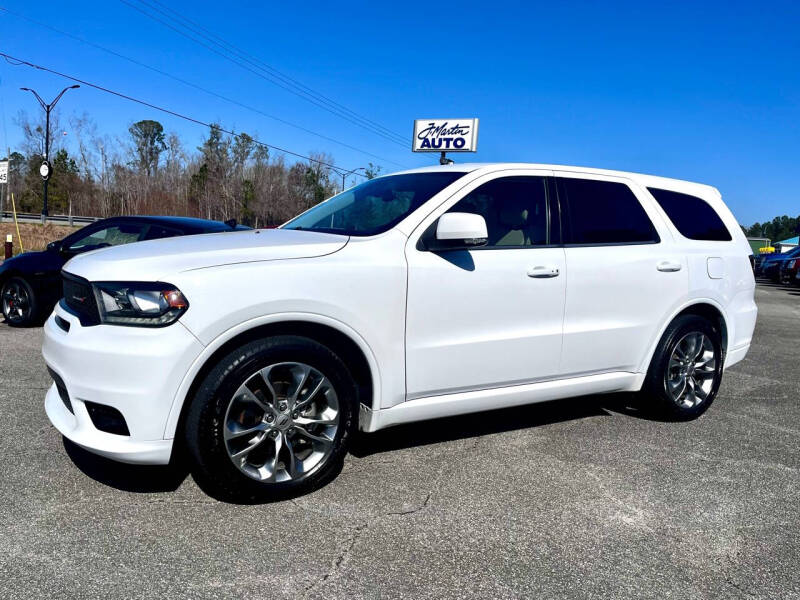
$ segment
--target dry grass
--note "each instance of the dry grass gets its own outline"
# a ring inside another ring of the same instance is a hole
[[[39,224],[19,223],[20,235],[22,239],[22,245],[25,251],[43,250],[49,242],[60,239],[79,229],[79,227],[71,227],[64,225],[49,223],[43,226]],[[14,223],[7,220],[0,223],[0,241],[5,242],[7,234],[13,235],[13,252],[15,255],[21,252],[19,241]],[[2,259],[2,253],[0,253],[0,259]]]

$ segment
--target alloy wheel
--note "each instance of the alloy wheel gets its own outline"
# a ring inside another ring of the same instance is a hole
[[[3,313],[10,322],[14,323],[18,323],[23,321],[29,317],[31,308],[29,295],[27,289],[18,281],[13,280],[6,283],[3,288],[2,295],[2,303]]]
[[[284,362],[268,366],[252,374],[233,394],[225,414],[223,435],[227,453],[234,465],[247,476],[262,482],[283,482],[303,479],[323,465],[331,452],[339,425],[339,404],[335,390],[329,379],[316,369],[306,364],[294,362]]]
[[[677,405],[684,408],[694,408],[708,399],[712,391],[717,370],[717,359],[714,347],[710,338],[701,332],[691,332],[682,337],[676,345],[669,360],[665,375],[665,386],[668,394]]]

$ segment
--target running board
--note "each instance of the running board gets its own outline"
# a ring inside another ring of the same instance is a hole
[[[360,429],[369,432],[404,423],[484,411],[585,395],[627,391],[638,391],[642,385],[645,374],[625,372],[613,372],[551,381],[419,398],[401,403],[392,407],[374,411],[361,404],[359,423]]]

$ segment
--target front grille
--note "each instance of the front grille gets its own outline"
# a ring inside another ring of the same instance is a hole
[[[70,412],[74,414],[74,412],[69,396],[67,389],[62,378],[56,373],[48,367],[48,371],[55,384],[60,397],[62,401],[66,407]]]
[[[100,324],[100,318],[93,289],[90,283],[84,279],[62,271],[63,289],[63,295],[62,306],[77,316],[83,326],[91,326]]]

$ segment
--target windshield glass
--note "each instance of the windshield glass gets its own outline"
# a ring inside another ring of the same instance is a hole
[[[298,229],[357,236],[366,236],[378,234],[388,230],[418,208],[437,193],[464,175],[464,172],[431,172],[387,176],[367,181],[362,184],[341,193],[321,203],[284,225],[284,229]]]

